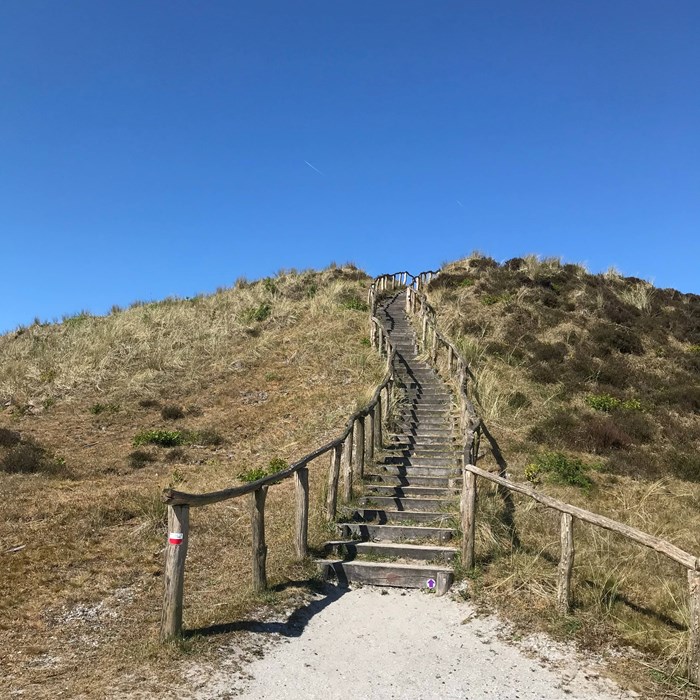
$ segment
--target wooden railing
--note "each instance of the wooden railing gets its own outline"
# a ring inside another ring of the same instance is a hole
[[[386,360],[386,373],[367,405],[351,415],[339,436],[303,457],[286,469],[249,483],[209,493],[192,494],[168,488],[162,492],[162,499],[168,506],[168,531],[164,583],[164,593],[160,635],[163,642],[182,635],[185,564],[189,541],[189,511],[191,507],[206,506],[250,494],[252,541],[252,583],[254,591],[262,591],[267,587],[266,566],[267,550],[264,513],[268,488],[289,478],[294,478],[296,511],[295,524],[295,546],[297,559],[308,557],[309,479],[309,463],[330,453],[328,484],[324,507],[326,520],[331,521],[335,518],[340,487],[340,497],[343,502],[351,501],[353,480],[362,478],[366,459],[372,459],[375,452],[383,448],[383,417],[388,420],[394,377],[393,362],[395,351],[380,321],[374,315],[377,304],[373,301],[370,311],[370,325],[372,344]],[[378,290],[378,280],[373,283],[370,292],[375,301]]]
[[[669,542],[612,519],[558,500],[537,491],[528,485],[509,480],[504,470],[498,475],[475,466],[478,457],[480,436],[483,431],[494,447],[493,440],[478,415],[470,398],[469,367],[456,346],[437,330],[437,315],[422,290],[411,285],[407,287],[406,306],[408,312],[415,314],[420,324],[420,346],[435,365],[441,350],[445,350],[448,375],[455,380],[460,401],[460,424],[463,440],[463,478],[461,502],[462,532],[462,565],[468,569],[474,569],[477,490],[477,476],[487,480],[508,492],[520,493],[561,514],[560,523],[561,554],[558,568],[557,609],[563,615],[570,613],[572,600],[571,583],[575,555],[574,536],[574,523],[576,519],[616,533],[664,555],[687,569],[689,601],[689,620],[688,677],[694,683],[700,686],[700,560],[694,555],[683,550]]]

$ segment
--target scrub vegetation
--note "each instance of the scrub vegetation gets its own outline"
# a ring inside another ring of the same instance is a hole
[[[700,296],[658,288],[640,279],[624,277],[614,270],[591,275],[583,266],[530,256],[499,263],[478,253],[445,267],[427,289],[443,332],[457,342],[470,363],[477,409],[505,455],[511,479],[534,482],[542,492],[645,530],[700,556],[700,377]],[[686,574],[681,567],[624,539],[580,523],[576,525],[575,607],[572,618],[561,622],[554,609],[559,541],[558,516],[515,495],[514,530],[498,494],[482,482],[478,516],[477,567],[470,593],[480,601],[494,604],[528,628],[554,630],[600,649],[611,640],[653,654],[664,678],[683,668],[687,642]],[[482,439],[483,468],[496,466]]]

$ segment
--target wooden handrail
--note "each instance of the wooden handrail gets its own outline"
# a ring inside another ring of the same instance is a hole
[[[252,578],[254,591],[261,591],[267,587],[266,567],[267,551],[264,512],[268,487],[289,478],[294,478],[296,495],[295,544],[297,559],[304,559],[308,553],[308,510],[309,494],[308,463],[332,451],[326,507],[326,516],[330,521],[335,517],[341,462],[343,466],[343,500],[347,501],[352,497],[353,455],[360,475],[364,468],[365,456],[365,418],[369,417],[370,424],[368,452],[369,456],[382,447],[382,391],[386,394],[386,416],[389,414],[391,391],[394,379],[393,364],[396,352],[380,321],[374,314],[376,302],[373,295],[370,318],[372,344],[381,354],[386,353],[387,370],[368,403],[350,416],[342,433],[334,439],[309,453],[285,469],[252,482],[208,493],[192,494],[169,488],[162,490],[161,499],[168,507],[168,535],[166,547],[165,582],[160,635],[164,642],[182,635],[185,561],[189,542],[189,507],[204,506],[251,494],[250,507],[252,535]],[[398,273],[405,282],[411,273]],[[353,444],[353,435],[357,435],[357,443]],[[372,294],[376,288],[376,280],[372,286]]]
[[[561,514],[560,532],[561,552],[558,573],[557,608],[561,614],[569,614],[571,607],[571,582],[574,558],[574,521],[577,519],[618,534],[664,555],[687,569],[689,600],[689,616],[688,677],[694,683],[700,686],[700,559],[667,541],[615,520],[572,505],[538,492],[529,485],[512,481],[506,478],[504,464],[498,463],[503,470],[500,476],[474,466],[478,457],[479,435],[483,431],[496,451],[497,447],[469,399],[467,378],[470,374],[468,364],[455,345],[437,330],[437,314],[421,290],[407,287],[407,310],[420,313],[422,320],[422,340],[424,352],[430,347],[429,358],[436,364],[439,346],[446,347],[448,372],[457,374],[458,390],[462,407],[461,424],[464,448],[461,508],[462,518],[462,565],[469,570],[475,565],[475,533],[477,477],[489,480],[508,492],[521,493]],[[432,343],[428,344],[428,338],[432,333]]]
[[[463,469],[478,476],[500,485],[514,492],[523,494],[547,507],[562,513],[566,513],[580,520],[624,536],[642,545],[658,552],[689,569],[694,570],[700,569],[700,561],[696,557],[665,540],[649,534],[637,528],[627,525],[615,520],[569,504],[539,492],[527,484],[515,482],[499,476],[470,464],[466,464]]]

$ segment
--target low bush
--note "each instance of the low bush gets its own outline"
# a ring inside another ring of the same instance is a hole
[[[683,480],[693,482],[700,482],[700,454],[693,452],[685,452],[678,450],[672,450],[668,456],[668,464],[673,474],[677,477]]]
[[[261,322],[266,320],[270,316],[272,309],[271,305],[267,303],[262,303],[257,306],[250,307],[242,311],[240,315],[240,320],[246,323]]]
[[[132,468],[136,469],[144,467],[147,464],[155,461],[155,456],[144,450],[134,450],[129,455],[129,463]]]
[[[165,420],[177,420],[183,418],[185,414],[181,407],[173,404],[165,405],[161,410],[161,417]]]
[[[536,482],[543,477],[552,482],[588,489],[592,485],[592,481],[586,472],[591,468],[577,458],[569,456],[561,452],[544,452],[535,457],[527,467],[525,473],[528,480]]]
[[[106,414],[110,414],[117,413],[121,409],[120,404],[116,403],[95,403],[89,409],[91,413],[95,415]]]
[[[134,437],[133,444],[136,447],[144,445],[151,444],[163,447],[175,447],[185,445],[218,445],[223,443],[223,438],[215,429],[189,430],[150,429],[141,431]]]
[[[49,475],[57,475],[65,472],[65,460],[54,457],[33,440],[25,439],[16,442],[0,453],[0,471],[12,474],[28,474],[41,473]]]
[[[288,468],[289,465],[287,461],[281,458],[276,457],[276,458],[271,459],[267,468],[257,467],[249,469],[239,474],[238,479],[248,483],[256,481],[275,474]]]

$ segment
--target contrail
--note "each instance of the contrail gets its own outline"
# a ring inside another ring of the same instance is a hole
[[[462,208],[464,208],[464,206],[461,202],[460,200],[455,200],[458,205]]]
[[[321,175],[325,177],[325,174],[317,168],[307,161],[305,159],[305,164],[315,171]]]

